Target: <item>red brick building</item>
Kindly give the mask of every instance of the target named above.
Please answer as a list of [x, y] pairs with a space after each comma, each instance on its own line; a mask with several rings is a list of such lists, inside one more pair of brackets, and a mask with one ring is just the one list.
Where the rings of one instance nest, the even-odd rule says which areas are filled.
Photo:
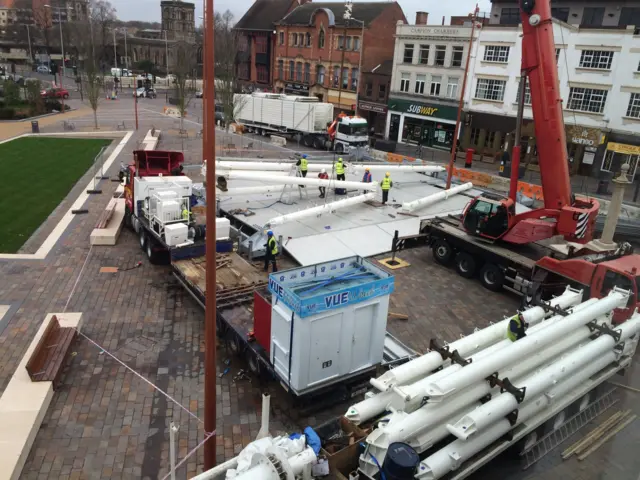
[[237, 23], [234, 28], [238, 35], [238, 50], [236, 60], [236, 66], [239, 83], [244, 87], [249, 89], [272, 90], [273, 86], [273, 58], [275, 43], [275, 23], [281, 19], [296, 7], [306, 0], [256, 0], [246, 13]]
[[388, 106], [388, 99], [392, 74], [393, 60], [386, 60], [369, 70], [363, 70], [362, 75], [361, 86], [358, 98], [358, 114], [367, 120], [370, 127], [376, 135], [383, 137], [384, 135]]
[[395, 27], [398, 21], [406, 23], [405, 16], [398, 2], [360, 2], [352, 4], [351, 19], [345, 20], [345, 2], [312, 2], [297, 7], [276, 24], [276, 38], [274, 72], [274, 85], [277, 92], [305, 95], [315, 95], [323, 101], [333, 103], [338, 110], [354, 113], [361, 70], [366, 73], [385, 61], [393, 59]]

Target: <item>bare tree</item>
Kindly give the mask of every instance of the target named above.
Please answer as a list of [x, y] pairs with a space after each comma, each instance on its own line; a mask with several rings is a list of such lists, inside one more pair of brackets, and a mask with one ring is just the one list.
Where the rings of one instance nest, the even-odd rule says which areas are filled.
[[237, 81], [236, 62], [236, 57], [238, 50], [238, 34], [233, 27], [233, 14], [228, 10], [222, 14], [216, 12], [214, 17], [215, 27], [215, 56], [216, 64], [215, 75], [216, 101], [220, 103], [223, 108], [225, 123], [228, 129], [241, 108], [239, 97], [234, 101], [234, 94], [238, 93], [240, 89]]
[[103, 0], [91, 0], [90, 5], [90, 21], [93, 26], [93, 31], [96, 38], [95, 50], [99, 60], [99, 67], [108, 64], [111, 56], [112, 43], [112, 30], [117, 19], [116, 14], [116, 10], [109, 1]]
[[70, 33], [81, 72], [79, 72], [80, 82], [79, 86], [85, 94], [90, 106], [94, 113], [94, 129], [99, 129], [98, 122], [97, 111], [103, 96], [102, 90], [104, 85], [104, 80], [100, 66], [100, 62], [102, 55], [96, 44], [98, 39], [99, 32], [97, 32], [91, 18], [85, 22], [75, 22], [73, 28]]
[[186, 42], [178, 42], [171, 48], [175, 59], [174, 66], [172, 70], [175, 77], [175, 92], [178, 110], [180, 115], [180, 131], [184, 132], [184, 119], [186, 112], [188, 106], [195, 94], [195, 92], [188, 80], [194, 78], [196, 65], [196, 52], [193, 44]]

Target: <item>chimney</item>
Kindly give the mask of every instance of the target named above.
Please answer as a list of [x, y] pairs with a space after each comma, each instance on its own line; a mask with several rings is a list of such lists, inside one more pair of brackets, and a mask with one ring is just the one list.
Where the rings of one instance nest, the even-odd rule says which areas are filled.
[[425, 25], [427, 24], [428, 16], [428, 12], [419, 11], [416, 13], [416, 17], [415, 24], [418, 25]]

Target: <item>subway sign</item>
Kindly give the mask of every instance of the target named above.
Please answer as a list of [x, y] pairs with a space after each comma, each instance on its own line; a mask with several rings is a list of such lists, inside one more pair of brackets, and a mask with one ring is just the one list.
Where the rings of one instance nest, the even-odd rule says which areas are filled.
[[410, 114], [422, 116], [452, 120], [456, 120], [457, 116], [457, 107], [447, 105], [433, 104], [425, 104], [420, 102], [394, 98], [390, 98], [388, 102], [388, 107], [390, 111]]

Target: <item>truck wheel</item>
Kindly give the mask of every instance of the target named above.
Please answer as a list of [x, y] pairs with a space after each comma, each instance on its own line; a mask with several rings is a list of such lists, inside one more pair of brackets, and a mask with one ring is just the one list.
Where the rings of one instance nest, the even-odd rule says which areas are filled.
[[242, 355], [243, 346], [240, 340], [236, 334], [232, 332], [226, 339], [226, 345], [229, 350], [235, 355]]
[[147, 238], [146, 247], [146, 253], [149, 260], [151, 264], [157, 264], [159, 259], [159, 254], [160, 253], [155, 250], [155, 243], [151, 238]]
[[140, 227], [139, 230], [139, 240], [140, 248], [144, 251], [145, 251], [147, 243], [147, 237], [146, 233], [144, 229]]
[[504, 274], [500, 268], [496, 264], [487, 263], [482, 267], [480, 274], [480, 280], [484, 287], [492, 291], [500, 291], [503, 285], [504, 281]]
[[472, 278], [476, 272], [477, 266], [476, 262], [473, 256], [466, 252], [460, 252], [456, 255], [455, 262], [455, 266], [456, 270], [462, 277], [467, 278]]
[[436, 242], [432, 247], [433, 255], [436, 261], [442, 265], [447, 266], [451, 261], [453, 257], [453, 250], [447, 241], [441, 239]]
[[314, 148], [321, 150], [325, 149], [325, 143], [322, 137], [315, 137], [314, 140]]
[[338, 143], [335, 147], [335, 151], [339, 154], [345, 153], [344, 152], [344, 146], [340, 143]]
[[131, 230], [133, 229], [133, 223], [132, 214], [128, 206], [125, 206], [124, 223], [127, 228]]

